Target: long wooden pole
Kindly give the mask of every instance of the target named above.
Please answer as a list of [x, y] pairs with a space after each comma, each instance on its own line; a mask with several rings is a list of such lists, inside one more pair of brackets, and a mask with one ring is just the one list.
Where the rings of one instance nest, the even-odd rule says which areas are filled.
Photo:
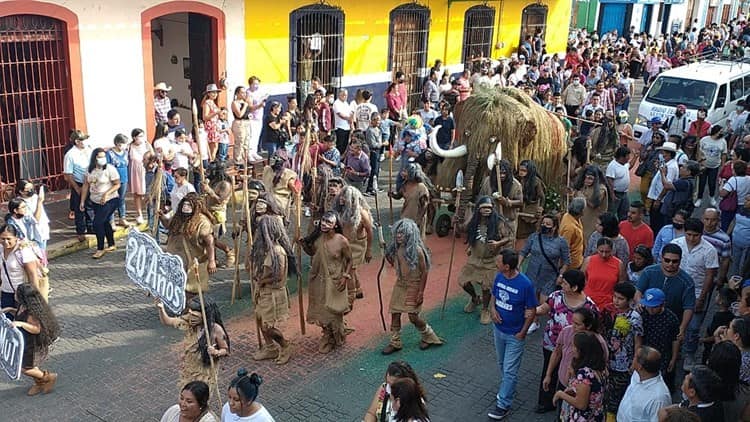
[[[248, 166], [245, 166], [243, 180], [243, 209], [246, 221], [247, 233], [247, 241], [245, 255], [245, 264], [250, 266], [246, 268], [248, 272], [250, 280], [250, 296], [252, 302], [254, 300], [253, 283], [254, 272], [253, 270], [252, 261], [250, 258], [250, 252], [253, 244], [252, 223], [250, 212], [248, 194]], [[256, 317], [255, 321], [256, 329], [256, 334], [259, 350], [262, 346], [263, 342], [258, 318]]]
[[393, 150], [392, 145], [389, 144], [389, 192], [388, 196], [389, 198], [389, 202], [390, 216], [391, 226], [395, 225], [394, 216], [393, 204], [393, 200], [392, 195], [396, 192], [393, 192]]
[[231, 304], [234, 303], [235, 298], [241, 299], [241, 288], [239, 264], [240, 260], [239, 255], [240, 240], [241, 234], [237, 232], [237, 222], [238, 218], [236, 214], [237, 210], [237, 204], [235, 192], [235, 179], [233, 175], [231, 178], [232, 212], [231, 211], [232, 219], [232, 233], [234, 237], [234, 251], [235, 255], [234, 272], [231, 299]]
[[[445, 310], [450, 283], [453, 263], [454, 262], [455, 248], [457, 236], [458, 228], [458, 218], [455, 219], [453, 230], [453, 237], [451, 245], [451, 254], [449, 259], [449, 263], [448, 274], [445, 288], [444, 292], [444, 296], [441, 308], [441, 319], [443, 319]], [[457, 185], [456, 191], [457, 189], [455, 208], [457, 211], [459, 208], [460, 200], [463, 187], [458, 187]]]
[[[198, 287], [198, 292], [204, 329], [204, 334], [206, 337], [207, 345], [212, 346], [210, 335], [206, 314], [205, 305], [200, 278], [199, 263], [198, 259], [194, 257], [193, 266], [193, 271], [194, 271]], [[216, 394], [217, 401], [219, 405], [218, 409], [222, 408], [223, 404], [219, 387], [218, 374], [214, 360], [212, 355], [209, 354], [209, 358], [211, 370], [214, 379], [213, 380], [215, 384]]]
[[[161, 210], [161, 197], [162, 191], [163, 173], [163, 169], [160, 167], [157, 167], [157, 171], [153, 181], [151, 189], [156, 189], [156, 200], [154, 213], [153, 226], [153, 236], [159, 244], [159, 222]], [[159, 166], [162, 164], [159, 162]]]
[[[297, 246], [297, 291], [299, 311], [299, 318], [300, 328], [302, 335], [306, 335], [306, 329], [304, 309], [304, 303], [302, 279], [302, 250], [299, 242], [295, 242]], [[305, 169], [309, 161], [309, 151], [311, 136], [311, 130], [309, 122], [308, 127], [302, 146], [300, 164], [300, 174], [298, 175], [300, 182], [304, 182]], [[297, 194], [296, 201], [296, 239], [301, 239], [302, 203], [301, 189]]]

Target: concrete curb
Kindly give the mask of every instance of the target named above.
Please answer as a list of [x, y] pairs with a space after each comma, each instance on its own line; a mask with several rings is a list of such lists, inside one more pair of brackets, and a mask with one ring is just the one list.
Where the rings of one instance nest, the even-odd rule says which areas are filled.
[[[48, 260], [52, 260], [61, 257], [77, 252], [88, 249], [95, 248], [96, 244], [96, 240], [95, 236], [89, 234], [84, 241], [79, 241], [75, 238], [55, 243], [54, 245], [50, 245], [47, 250], [47, 256]], [[115, 241], [121, 239], [127, 236], [128, 231], [131, 227], [143, 231], [147, 230], [147, 224], [145, 223], [139, 226], [123, 227], [119, 227], [114, 232]]]

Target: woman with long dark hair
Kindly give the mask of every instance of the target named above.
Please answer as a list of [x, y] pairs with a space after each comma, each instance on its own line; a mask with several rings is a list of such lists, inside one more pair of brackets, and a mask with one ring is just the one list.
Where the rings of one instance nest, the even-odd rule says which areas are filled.
[[580, 174], [573, 186], [573, 196], [578, 197], [582, 197], [587, 201], [581, 219], [585, 236], [589, 236], [596, 228], [596, 221], [600, 214], [607, 212], [609, 198], [609, 194], [608, 184], [605, 177], [600, 168], [594, 165], [590, 165]]
[[563, 411], [561, 415], [561, 420], [574, 422], [589, 421], [603, 422], [605, 418], [603, 402], [604, 397], [606, 361], [605, 354], [598, 339], [593, 333], [580, 332], [575, 335], [573, 342], [574, 347], [573, 351], [574, 355], [572, 365], [574, 373], [569, 382], [568, 388], [563, 391], [556, 392], [552, 402], [563, 401]]
[[612, 213], [603, 213], [598, 216], [596, 228], [588, 238], [587, 246], [584, 252], [584, 257], [588, 257], [597, 253], [597, 243], [599, 239], [605, 237], [613, 241], [613, 254], [623, 262], [629, 262], [630, 256], [630, 248], [625, 238], [620, 234], [619, 225], [619, 221], [616, 215]]
[[216, 416], [211, 412], [208, 404], [210, 396], [209, 386], [204, 381], [193, 381], [184, 385], [180, 393], [179, 402], [168, 409], [163, 415], [159, 422], [217, 422]]
[[[8, 307], [15, 308], [17, 304], [15, 298], [15, 293], [19, 286], [25, 283], [29, 284], [42, 291], [42, 295], [46, 300], [48, 289], [47, 280], [40, 277], [41, 263], [30, 244], [19, 239], [19, 233], [14, 225], [0, 225], [0, 244], [2, 248], [0, 256], [2, 266], [0, 270], [1, 292], [0, 307], [4, 308]], [[11, 314], [7, 315], [12, 318]]]
[[519, 242], [526, 239], [537, 230], [537, 225], [542, 215], [544, 209], [545, 193], [543, 182], [539, 176], [535, 162], [531, 160], [524, 160], [520, 162], [518, 170], [518, 180], [521, 184], [523, 188], [523, 203], [521, 211], [524, 215], [519, 217], [517, 225], [516, 236], [516, 249], [519, 249]]
[[424, 389], [416, 373], [410, 365], [404, 361], [393, 361], [388, 367], [385, 376], [385, 382], [380, 385], [363, 419], [366, 422], [379, 422], [383, 421], [390, 422], [394, 422], [396, 413], [393, 409], [393, 401], [391, 395], [391, 386], [399, 380], [407, 378], [412, 380], [416, 385], [420, 396], [423, 402], [425, 399], [425, 394]]
[[[204, 296], [205, 318], [209, 333], [205, 333], [200, 298], [196, 296], [187, 303], [187, 312], [179, 317], [170, 317], [166, 312], [162, 303], [158, 301], [159, 317], [162, 324], [185, 331], [185, 336], [183, 344], [185, 346], [182, 358], [180, 381], [179, 385], [183, 385], [191, 380], [203, 381], [211, 385], [214, 378], [211, 368], [211, 358], [216, 359], [230, 354], [230, 340], [217, 305], [213, 300], [208, 297]], [[219, 393], [212, 390], [213, 395]]]
[[[94, 211], [94, 219], [93, 224], [97, 242], [97, 250], [93, 255], [93, 259], [99, 259], [107, 252], [114, 251], [116, 247], [113, 230], [110, 221], [119, 203], [118, 192], [121, 183], [118, 171], [112, 166], [107, 164], [106, 150], [97, 147], [92, 153], [81, 196], [80, 207], [81, 212], [85, 211], [85, 202], [88, 198]], [[105, 236], [108, 246], [105, 250], [104, 244]]]
[[429, 416], [422, 396], [420, 387], [411, 378], [402, 378], [391, 385], [391, 394], [393, 402], [392, 409], [396, 412], [394, 420], [397, 422], [429, 422]]
[[[207, 85], [201, 101], [202, 119], [208, 139], [209, 147], [209, 157], [210, 161], [214, 161], [218, 148], [220, 137], [218, 125], [220, 110], [218, 103], [218, 97], [220, 90], [217, 85], [212, 83]], [[194, 126], [199, 122], [193, 122]]]
[[28, 213], [33, 217], [36, 222], [36, 227], [40, 238], [34, 239], [42, 250], [46, 250], [46, 244], [50, 237], [50, 222], [44, 206], [45, 198], [45, 189], [41, 185], [37, 194], [33, 182], [27, 179], [22, 179], [17, 182], [16, 187], [16, 192], [17, 196], [23, 199], [27, 206]]
[[16, 306], [2, 309], [3, 313], [11, 313], [14, 317], [13, 325], [22, 332], [24, 339], [24, 344], [22, 368], [22, 373], [31, 378], [36, 382], [27, 393], [30, 397], [42, 392], [46, 394], [52, 391], [57, 379], [57, 374], [41, 369], [37, 366], [47, 358], [49, 347], [59, 338], [60, 328], [58, 322], [47, 302], [37, 289], [30, 284], [22, 284], [16, 289], [15, 296]]

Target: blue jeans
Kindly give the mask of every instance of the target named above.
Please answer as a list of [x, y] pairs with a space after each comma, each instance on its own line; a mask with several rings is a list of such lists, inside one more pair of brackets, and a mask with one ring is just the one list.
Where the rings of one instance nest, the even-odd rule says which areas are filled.
[[[127, 182], [120, 184], [118, 191], [118, 202], [116, 210], [118, 214], [120, 219], [125, 218], [126, 214], [126, 195], [128, 184]], [[114, 213], [112, 219], [114, 219]]]
[[271, 157], [275, 151], [276, 151], [277, 147], [276, 143], [262, 143], [262, 149], [268, 152], [268, 157]]
[[94, 219], [93, 223], [97, 241], [97, 250], [103, 250], [105, 237], [109, 246], [115, 246], [114, 234], [110, 220], [118, 204], [118, 198], [109, 199], [104, 205], [92, 202], [92, 206], [94, 210]]
[[[685, 342], [683, 348], [684, 353], [694, 355], [698, 348], [701, 328], [705, 315], [705, 311], [701, 310], [700, 312], [695, 312], [690, 321], [686, 331]], [[708, 307], [708, 302], [703, 306]]]
[[748, 251], [750, 251], [750, 248], [746, 247], [742, 248], [737, 245], [733, 242], [732, 247], [732, 256], [728, 276], [741, 275], [743, 268], [744, 263], [748, 256]]
[[[75, 189], [70, 189], [70, 207], [74, 210], [75, 220], [76, 234], [81, 235], [86, 234], [87, 228], [92, 226], [92, 219], [88, 211], [91, 204], [88, 198], [85, 202], [85, 210], [81, 212], [79, 207], [81, 196]], [[77, 186], [82, 187], [82, 183]]]
[[217, 159], [222, 162], [227, 160], [228, 156], [228, 152], [229, 144], [219, 143], [218, 146], [217, 155]]
[[515, 336], [501, 332], [497, 328], [493, 328], [493, 332], [498, 365], [501, 375], [500, 386], [497, 395], [497, 406], [503, 409], [510, 409], [514, 397], [516, 392], [516, 385], [518, 381], [518, 373], [520, 368], [525, 345], [525, 341], [517, 339]]
[[[1, 292], [0, 299], [0, 308], [7, 308], [5, 307], [17, 308], [18, 305], [15, 299], [15, 293], [9, 292]], [[12, 314], [6, 312], [5, 316], [12, 321], [14, 318]]]
[[371, 170], [370, 177], [368, 181], [366, 190], [371, 191], [374, 189], [373, 182], [379, 175], [380, 167], [380, 157], [382, 148], [378, 148], [377, 150], [371, 148], [370, 154], [370, 158]]

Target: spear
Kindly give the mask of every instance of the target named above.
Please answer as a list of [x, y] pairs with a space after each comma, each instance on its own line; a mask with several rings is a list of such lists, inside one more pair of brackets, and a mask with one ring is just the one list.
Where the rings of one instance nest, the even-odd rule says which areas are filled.
[[389, 158], [390, 156], [389, 163], [389, 196], [388, 194], [389, 199], [390, 217], [391, 225], [395, 225], [394, 217], [393, 204], [393, 200], [392, 196], [393, 192], [393, 150], [392, 145], [389, 144]]
[[[244, 166], [243, 197], [243, 205], [247, 229], [247, 242], [245, 254], [245, 263], [251, 267], [247, 269], [250, 279], [250, 297], [252, 301], [254, 297], [253, 290], [253, 284], [252, 280], [253, 276], [252, 260], [250, 258], [250, 252], [253, 244], [252, 227], [252, 223], [250, 213], [248, 194], [248, 166]], [[262, 348], [262, 338], [260, 330], [260, 324], [258, 323], [258, 319], [256, 316], [256, 334], [258, 342], [258, 347]]]
[[[454, 219], [453, 236], [451, 247], [451, 254], [449, 260], [449, 264], [448, 273], [441, 310], [441, 320], [444, 316], [444, 315], [448, 292], [450, 284], [452, 269], [454, 258], [458, 227], [458, 218]], [[454, 190], [456, 193], [455, 209], [458, 210], [462, 191], [465, 191], [464, 182], [463, 171], [459, 170], [456, 177], [455, 186]]]
[[155, 209], [153, 223], [153, 236], [159, 243], [159, 236], [158, 232], [159, 226], [159, 221], [161, 210], [161, 199], [162, 189], [163, 175], [163, 171], [159, 166], [157, 168], [156, 174], [152, 183], [152, 193], [156, 191], [156, 196]]
[[232, 201], [231, 213], [232, 219], [232, 232], [234, 236], [234, 250], [235, 254], [234, 273], [234, 279], [232, 287], [231, 304], [234, 303], [235, 298], [241, 299], [241, 288], [239, 264], [239, 258], [240, 234], [237, 233], [237, 221], [238, 219], [236, 215], [237, 208], [237, 204], [235, 192], [235, 181], [234, 176], [231, 177]]
[[378, 200], [378, 192], [377, 179], [373, 181], [373, 189], [375, 192], [375, 201], [376, 215], [378, 227], [378, 237], [382, 255], [383, 255], [380, 267], [377, 276], [377, 285], [379, 304], [379, 312], [382, 326], [385, 332], [387, 331], [386, 322], [385, 323], [381, 283], [381, 276], [385, 266], [385, 241], [382, 227], [380, 210]]
[[[207, 342], [210, 346], [212, 338], [208, 338], [210, 333], [207, 321], [205, 306], [200, 277], [199, 262], [197, 258], [194, 258], [193, 263], [193, 269], [196, 279], [198, 287], [198, 292], [204, 329], [204, 333]], [[214, 376], [215, 387], [216, 389], [217, 399], [220, 409], [223, 405], [220, 392], [218, 378], [218, 374], [213, 357], [209, 353], [209, 358], [211, 370]]]
[[[306, 335], [306, 328], [304, 310], [304, 303], [302, 279], [302, 253], [301, 246], [297, 241], [297, 264], [298, 268], [297, 275], [297, 290], [299, 310], [299, 322], [302, 335]], [[308, 128], [302, 146], [301, 152], [299, 181], [304, 180], [304, 175], [305, 169], [308, 164], [311, 132], [310, 124], [308, 122]], [[296, 238], [301, 239], [302, 203], [301, 186], [297, 193], [296, 204]]]

